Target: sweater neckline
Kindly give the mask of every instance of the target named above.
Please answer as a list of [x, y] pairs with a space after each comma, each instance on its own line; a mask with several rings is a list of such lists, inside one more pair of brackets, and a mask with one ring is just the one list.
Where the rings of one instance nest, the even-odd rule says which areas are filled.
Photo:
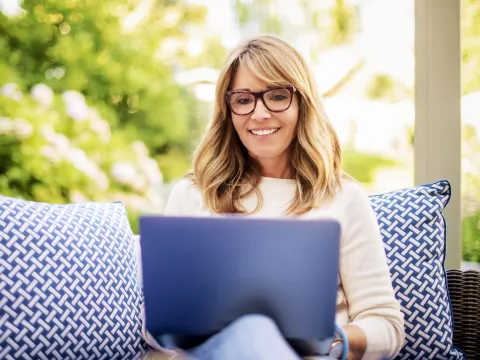
[[275, 185], [279, 186], [284, 185], [284, 186], [289, 185], [295, 185], [296, 183], [297, 182], [293, 179], [287, 179], [268, 177], [263, 177], [262, 175], [261, 180], [262, 178], [262, 184], [269, 185]]

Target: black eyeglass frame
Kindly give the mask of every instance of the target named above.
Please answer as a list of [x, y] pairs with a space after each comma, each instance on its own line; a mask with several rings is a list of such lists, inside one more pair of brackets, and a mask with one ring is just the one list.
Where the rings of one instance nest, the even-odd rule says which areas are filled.
[[[248, 115], [254, 112], [256, 108], [259, 97], [265, 106], [269, 111], [277, 113], [286, 111], [291, 106], [293, 99], [293, 94], [298, 90], [293, 86], [285, 86], [283, 87], [277, 87], [268, 89], [264, 91], [258, 92], [253, 92], [246, 90], [230, 90], [225, 93], [225, 98], [227, 105], [234, 114], [241, 116]], [[271, 110], [266, 103], [264, 96], [265, 93], [276, 90], [280, 90], [285, 89], [290, 92], [290, 101], [288, 105], [285, 109], [281, 110]], [[231, 95], [236, 94], [243, 94], [252, 94], [254, 97], [254, 101], [255, 101], [253, 109], [249, 112], [244, 114], [240, 114], [235, 112], [230, 104], [229, 99]]]

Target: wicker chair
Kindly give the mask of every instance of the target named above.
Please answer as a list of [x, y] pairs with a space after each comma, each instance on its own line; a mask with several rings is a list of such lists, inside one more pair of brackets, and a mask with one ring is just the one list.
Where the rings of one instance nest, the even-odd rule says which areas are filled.
[[469, 360], [480, 360], [480, 271], [474, 270], [468, 270], [464, 271], [458, 270], [450, 270], [447, 272], [448, 284], [452, 305], [454, 317], [454, 345], [464, 351]]

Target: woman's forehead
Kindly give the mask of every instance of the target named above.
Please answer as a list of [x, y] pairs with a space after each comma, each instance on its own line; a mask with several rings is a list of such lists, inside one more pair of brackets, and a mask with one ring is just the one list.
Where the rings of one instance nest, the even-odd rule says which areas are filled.
[[232, 80], [232, 84], [231, 89], [234, 90], [247, 90], [255, 92], [256, 91], [261, 91], [266, 90], [270, 85], [262, 81], [252, 73], [249, 69], [244, 66], [239, 66], [233, 74]]

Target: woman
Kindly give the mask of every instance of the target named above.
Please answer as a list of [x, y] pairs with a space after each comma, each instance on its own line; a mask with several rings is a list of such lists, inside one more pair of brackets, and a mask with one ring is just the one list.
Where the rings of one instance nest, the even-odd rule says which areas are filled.
[[[293, 216], [306, 218], [335, 217], [342, 224], [342, 232], [336, 322], [341, 325], [348, 339], [349, 351], [346, 359], [371, 359], [392, 358], [400, 351], [404, 338], [403, 318], [394, 295], [378, 225], [367, 196], [357, 183], [342, 173], [340, 144], [337, 136], [322, 108], [314, 79], [301, 55], [287, 43], [274, 36], [260, 36], [243, 43], [232, 52], [218, 79], [214, 117], [194, 156], [193, 172], [174, 187], [165, 210], [165, 215], [212, 215], [226, 213], [242, 213], [250, 216], [271, 217]], [[271, 320], [257, 316], [250, 316], [239, 320], [191, 352], [194, 357], [201, 359], [298, 359], [297, 355], [282, 337]], [[240, 355], [240, 348], [250, 353]]]

